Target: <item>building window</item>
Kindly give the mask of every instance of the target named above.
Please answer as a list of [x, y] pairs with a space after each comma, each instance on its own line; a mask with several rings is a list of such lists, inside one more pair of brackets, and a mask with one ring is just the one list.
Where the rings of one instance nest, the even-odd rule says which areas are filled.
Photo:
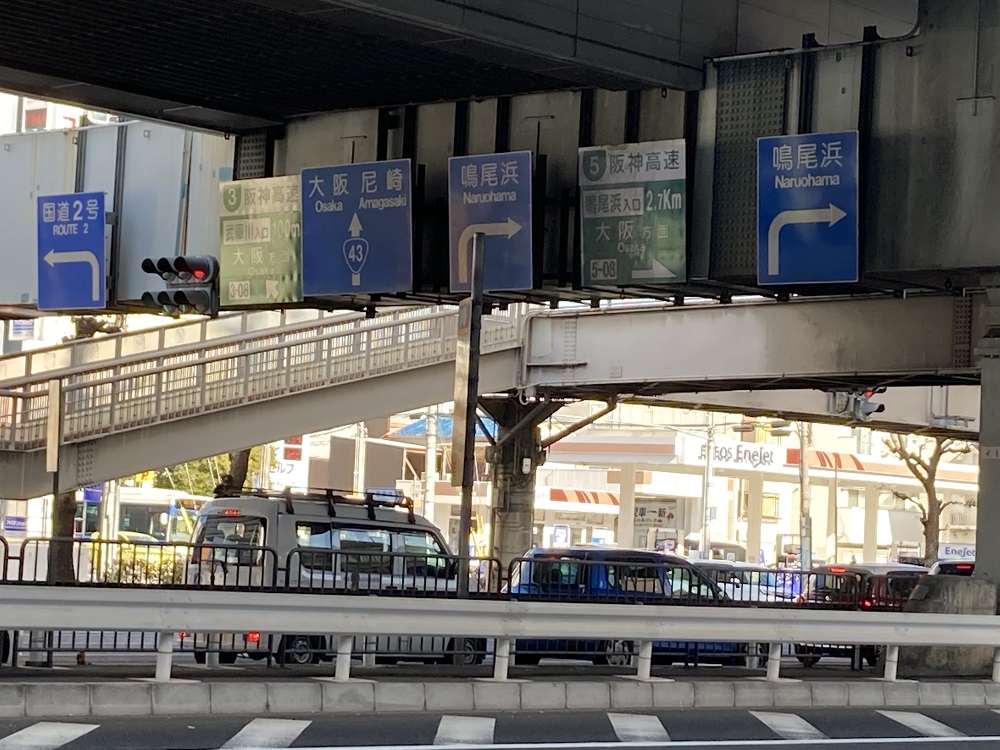
[[861, 490], [857, 489], [838, 490], [837, 503], [837, 508], [858, 508], [863, 507], [863, 499]]

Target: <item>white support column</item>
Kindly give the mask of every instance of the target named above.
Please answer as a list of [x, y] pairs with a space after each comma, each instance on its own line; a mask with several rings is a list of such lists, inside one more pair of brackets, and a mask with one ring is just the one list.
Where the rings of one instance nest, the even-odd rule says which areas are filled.
[[763, 476], [755, 473], [747, 482], [748, 495], [747, 514], [747, 541], [746, 539], [748, 562], [757, 563], [761, 549], [761, 537], [763, 494]]
[[619, 511], [616, 540], [617, 544], [620, 548], [630, 548], [635, 546], [634, 535], [635, 495], [635, 478], [636, 468], [634, 464], [625, 464], [620, 467], [619, 494]]
[[[995, 585], [1000, 584], [1000, 546], [995, 542], [1000, 531], [1000, 357], [983, 343], [981, 346], [993, 356], [983, 356], [981, 360], [981, 397], [979, 471], [979, 488], [977, 509], [975, 578], [991, 582]], [[996, 291], [991, 289], [991, 302]], [[993, 317], [1000, 317], [997, 312], [993, 312]]]
[[826, 548], [825, 552], [826, 558], [829, 562], [837, 562], [838, 530], [838, 496], [839, 492], [838, 481], [836, 477], [830, 480], [827, 496], [828, 500], [827, 513], [827, 527]]
[[508, 638], [497, 638], [494, 659], [494, 679], [498, 681], [507, 681], [508, 675], [510, 660], [510, 654], [511, 640]]
[[353, 641], [353, 636], [347, 635], [342, 635], [338, 637], [337, 646], [337, 653], [335, 669], [335, 681], [340, 682], [347, 682], [350, 678]]
[[651, 679], [652, 656], [653, 642], [648, 640], [640, 642], [637, 664], [637, 676], [639, 680], [648, 681]]
[[864, 513], [864, 528], [862, 561], [872, 563], [877, 561], [878, 549], [877, 545], [878, 515], [879, 510], [878, 506], [879, 492], [878, 488], [874, 486], [868, 486], [865, 490]]
[[769, 648], [766, 679], [769, 681], [778, 681], [780, 678], [780, 666], [782, 650], [782, 643], [770, 643]]
[[174, 642], [174, 633], [171, 631], [162, 631], [158, 633], [157, 642], [157, 652], [155, 672], [155, 681], [162, 682], [170, 681], [172, 670], [172, 661]]
[[888, 645], [886, 651], [886, 656], [884, 678], [887, 681], [896, 681], [897, 677], [897, 672], [899, 652], [899, 645]]

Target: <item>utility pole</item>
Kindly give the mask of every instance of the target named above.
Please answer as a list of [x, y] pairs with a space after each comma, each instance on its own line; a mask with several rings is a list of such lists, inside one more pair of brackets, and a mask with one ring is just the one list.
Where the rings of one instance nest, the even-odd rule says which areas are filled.
[[800, 421], [797, 429], [800, 447], [799, 470], [800, 508], [800, 569], [804, 572], [811, 570], [812, 552], [811, 493], [809, 476], [808, 455], [811, 438], [811, 425]]
[[713, 480], [714, 435], [715, 429], [714, 414], [709, 412], [708, 417], [705, 465], [703, 483], [703, 496], [701, 520], [702, 524], [700, 546], [701, 559], [710, 559], [711, 555], [710, 538], [710, 503], [710, 491]]

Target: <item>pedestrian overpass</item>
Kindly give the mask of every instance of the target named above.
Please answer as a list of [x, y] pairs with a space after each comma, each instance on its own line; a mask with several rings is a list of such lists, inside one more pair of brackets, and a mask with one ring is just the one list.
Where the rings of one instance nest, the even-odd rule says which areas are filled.
[[[451, 400], [458, 321], [454, 308], [425, 307], [400, 310], [370, 318], [360, 314], [311, 311], [256, 312], [79, 342], [0, 359], [0, 496], [23, 499], [52, 491], [45, 461], [50, 382], [60, 381], [62, 406], [60, 486], [69, 489], [160, 467]], [[907, 299], [817, 300], [782, 303], [674, 306], [645, 305], [554, 311], [515, 306], [484, 318], [480, 392], [558, 399], [607, 398], [739, 411], [742, 397], [724, 398], [724, 390], [748, 391], [758, 413], [850, 424], [856, 417], [828, 408], [801, 413], [804, 402], [766, 402], [770, 391], [818, 392], [828, 405], [832, 394], [884, 388], [897, 407], [873, 416], [871, 427], [935, 432], [975, 438], [977, 422], [950, 424], [935, 420], [927, 405], [951, 396], [972, 411], [978, 376], [969, 349], [979, 314], [966, 315], [970, 299], [941, 295]], [[897, 391], [918, 394], [895, 402]]]

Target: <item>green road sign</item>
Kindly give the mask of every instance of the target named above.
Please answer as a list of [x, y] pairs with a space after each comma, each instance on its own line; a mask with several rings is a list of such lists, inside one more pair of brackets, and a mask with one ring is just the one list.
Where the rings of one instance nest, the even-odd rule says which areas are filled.
[[582, 281], [585, 286], [637, 286], [686, 282], [686, 196], [685, 141], [675, 140], [580, 149], [579, 164], [582, 265]]
[[300, 179], [298, 175], [222, 183], [220, 223], [220, 299], [222, 308], [299, 302], [303, 300], [301, 277], [301, 194]]

